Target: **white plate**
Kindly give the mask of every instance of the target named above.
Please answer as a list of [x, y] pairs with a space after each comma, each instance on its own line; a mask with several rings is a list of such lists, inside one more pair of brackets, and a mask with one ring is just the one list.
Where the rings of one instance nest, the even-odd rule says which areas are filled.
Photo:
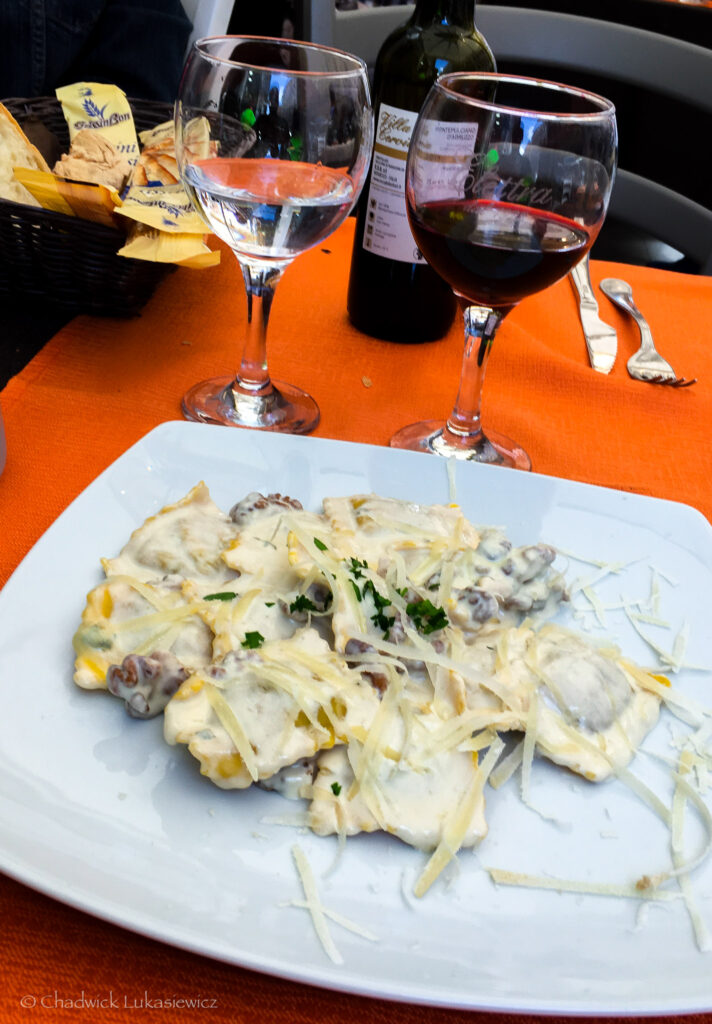
[[[449, 500], [449, 483], [444, 461], [416, 454], [317, 439], [267, 435], [187, 423], [169, 423], [157, 428], [101, 475], [63, 514], [32, 550], [0, 594], [0, 675], [4, 690], [0, 754], [0, 868], [55, 898], [168, 943], [257, 970], [334, 989], [419, 1003], [485, 1009], [591, 1014], [695, 1012], [712, 1009], [711, 957], [699, 952], [682, 903], [649, 906], [642, 918], [634, 901], [493, 886], [482, 867], [491, 866], [568, 878], [626, 883], [669, 866], [669, 831], [618, 781], [595, 786], [542, 762], [535, 765], [532, 793], [538, 807], [560, 820], [554, 825], [520, 803], [517, 779], [488, 795], [489, 835], [477, 851], [460, 855], [459, 868], [418, 902], [408, 894], [425, 856], [387, 836], [355, 837], [331, 874], [337, 843], [261, 820], [295, 812], [296, 805], [265, 791], [222, 792], [201, 777], [188, 751], [163, 744], [160, 721], [131, 721], [117, 700], [73, 687], [71, 642], [87, 591], [100, 580], [99, 558], [117, 553], [135, 526], [203, 478], [223, 509], [251, 490], [282, 491], [317, 509], [322, 496], [370, 491], [427, 502]], [[709, 661], [712, 531], [703, 516], [688, 507], [547, 477], [461, 464], [456, 471], [457, 499], [473, 522], [503, 524], [516, 544], [543, 539], [582, 556], [633, 563], [596, 587], [605, 600], [649, 595], [652, 563], [674, 583], [659, 578], [663, 612], [670, 619], [671, 631], [646, 627], [669, 648], [683, 621], [690, 624], [689, 662]], [[332, 923], [329, 928], [345, 964], [329, 962], [304, 910], [279, 905], [302, 896], [290, 849], [296, 841], [312, 863], [324, 905], [377, 934], [373, 943]], [[622, 612], [611, 612], [606, 626], [630, 655], [649, 665], [655, 661]], [[710, 673], [683, 669], [674, 685], [710, 704]], [[694, 890], [704, 916], [712, 923], [712, 863], [694, 874]], [[668, 775], [639, 755], [633, 767], [669, 799]], [[670, 717], [666, 712], [646, 747], [672, 755]], [[686, 836], [692, 851], [705, 837], [694, 820]], [[593, 567], [572, 562], [569, 577], [593, 575]]]

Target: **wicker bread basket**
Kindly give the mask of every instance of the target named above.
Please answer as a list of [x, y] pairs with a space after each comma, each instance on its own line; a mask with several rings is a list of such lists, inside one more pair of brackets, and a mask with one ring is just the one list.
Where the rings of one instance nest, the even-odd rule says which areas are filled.
[[[18, 299], [36, 299], [63, 311], [114, 316], [130, 316], [138, 313], [163, 277], [174, 268], [170, 265], [119, 257], [116, 252], [125, 243], [125, 234], [118, 229], [31, 206], [0, 200], [0, 295]], [[20, 124], [31, 115], [38, 117], [57, 137], [65, 153], [69, 147], [68, 131], [60, 103], [53, 96], [27, 99], [6, 99], [3, 103]], [[150, 101], [130, 100], [137, 131], [143, 131], [172, 118], [172, 105]]]

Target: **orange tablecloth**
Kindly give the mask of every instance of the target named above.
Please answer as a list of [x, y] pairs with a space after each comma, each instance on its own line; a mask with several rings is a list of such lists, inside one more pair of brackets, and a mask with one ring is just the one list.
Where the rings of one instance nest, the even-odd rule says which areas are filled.
[[[589, 369], [573, 291], [566, 280], [521, 305], [500, 328], [485, 386], [484, 419], [521, 443], [531, 454], [536, 471], [691, 503], [712, 519], [712, 463], [709, 434], [712, 423], [712, 279], [593, 263], [593, 280], [621, 272], [631, 283], [659, 343], [681, 376], [699, 376], [699, 384], [682, 391], [630, 381], [624, 362], [637, 345], [637, 330], [602, 298], [602, 314], [619, 329], [619, 361], [609, 378]], [[125, 321], [79, 317], [60, 332], [0, 394], [8, 441], [8, 465], [0, 481], [0, 585], [59, 513], [102, 469], [159, 422], [180, 418], [180, 396], [187, 387], [210, 374], [233, 371], [246, 318], [245, 300], [239, 272], [227, 252], [219, 269], [202, 272], [179, 270], [164, 282], [139, 319]], [[0, 1021], [85, 1019], [99, 1022], [133, 1018], [147, 1023], [174, 1019], [299, 1024], [357, 1019], [363, 1023], [465, 1022], [471, 1014], [405, 1006], [329, 993], [215, 963], [126, 932], [57, 903], [9, 879], [0, 878]], [[273, 306], [269, 352], [273, 374], [308, 388], [323, 411], [318, 435], [383, 444], [406, 422], [447, 414], [454, 398], [461, 353], [460, 326], [441, 342], [410, 347], [377, 342], [351, 328], [344, 308], [353, 222], [348, 222], [321, 248], [304, 255], [287, 271]], [[169, 1010], [159, 1004], [168, 998], [203, 1000], [195, 1009]], [[106, 1005], [89, 1010], [71, 1004], [82, 995], [103, 997]], [[527, 1019], [491, 1013], [491, 1022]], [[712, 1013], [694, 1019], [712, 1024]]]

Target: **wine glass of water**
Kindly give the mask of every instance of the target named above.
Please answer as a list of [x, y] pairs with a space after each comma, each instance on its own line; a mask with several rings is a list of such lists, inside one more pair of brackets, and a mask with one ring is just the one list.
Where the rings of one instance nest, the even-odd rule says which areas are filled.
[[[238, 373], [201, 382], [187, 392], [181, 405], [186, 419], [293, 433], [307, 433], [317, 425], [320, 413], [314, 399], [298, 387], [271, 380], [267, 367], [266, 338], [271, 303], [280, 278], [295, 257], [323, 241], [344, 220], [356, 202], [368, 168], [372, 137], [372, 116], [366, 65], [359, 58], [321, 46], [283, 39], [225, 36], [198, 40], [191, 49], [183, 74], [175, 112], [176, 152], [182, 184], [212, 231], [232, 249], [242, 270], [247, 294], [248, 328]], [[307, 295], [303, 309], [294, 309], [294, 317], [308, 315]]]
[[517, 443], [492, 430], [483, 433], [480, 416], [481, 395], [487, 361], [496, 331], [504, 318], [520, 301], [560, 280], [589, 251], [603, 223], [613, 182], [617, 155], [617, 133], [614, 107], [607, 99], [575, 88], [534, 79], [493, 73], [454, 73], [441, 76], [430, 91], [416, 123], [409, 150], [406, 180], [407, 212], [416, 243], [429, 263], [454, 291], [464, 315], [465, 342], [460, 384], [455, 406], [446, 422], [431, 420], [406, 426], [391, 439], [392, 446], [530, 470], [530, 457]]

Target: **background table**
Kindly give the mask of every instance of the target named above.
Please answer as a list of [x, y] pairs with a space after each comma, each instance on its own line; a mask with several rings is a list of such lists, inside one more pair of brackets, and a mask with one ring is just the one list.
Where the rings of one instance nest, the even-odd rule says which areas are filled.
[[[485, 385], [484, 419], [519, 441], [530, 453], [536, 471], [685, 502], [712, 518], [710, 431], [712, 424], [712, 279], [594, 262], [593, 283], [612, 273], [627, 277], [663, 351], [680, 375], [700, 377], [698, 385], [680, 390], [634, 382], [627, 375], [624, 362], [637, 345], [637, 330], [601, 296], [601, 313], [619, 329], [619, 360], [608, 378], [589, 368], [573, 290], [566, 280], [522, 304], [504, 324], [497, 339]], [[180, 270], [165, 280], [140, 317], [126, 321], [80, 317], [68, 324], [0, 394], [7, 432], [8, 465], [0, 480], [0, 585], [65, 506], [124, 450], [159, 422], [180, 418], [180, 396], [195, 380], [234, 369], [246, 315], [241, 278], [228, 252], [219, 268], [201, 272]], [[100, 1022], [131, 1018], [141, 1021], [191, 1020], [309, 1024], [356, 1019], [364, 1023], [463, 1024], [472, 1014], [413, 1007], [331, 993], [258, 975], [201, 958], [134, 935], [55, 902], [7, 878], [0, 878], [0, 1021], [85, 1019]], [[454, 397], [462, 347], [459, 324], [440, 342], [414, 346], [392, 345], [363, 336], [347, 323], [345, 300], [353, 223], [348, 221], [325, 245], [303, 256], [287, 271], [273, 306], [269, 362], [274, 375], [307, 387], [321, 406], [320, 436], [382, 444], [404, 423], [448, 413]], [[90, 1010], [73, 1004], [83, 993], [107, 1004]], [[525, 1019], [504, 1014], [485, 1014], [489, 1024]], [[169, 999], [195, 1000], [193, 1008], [160, 1006]], [[693, 1019], [712, 1024], [712, 1013]]]

